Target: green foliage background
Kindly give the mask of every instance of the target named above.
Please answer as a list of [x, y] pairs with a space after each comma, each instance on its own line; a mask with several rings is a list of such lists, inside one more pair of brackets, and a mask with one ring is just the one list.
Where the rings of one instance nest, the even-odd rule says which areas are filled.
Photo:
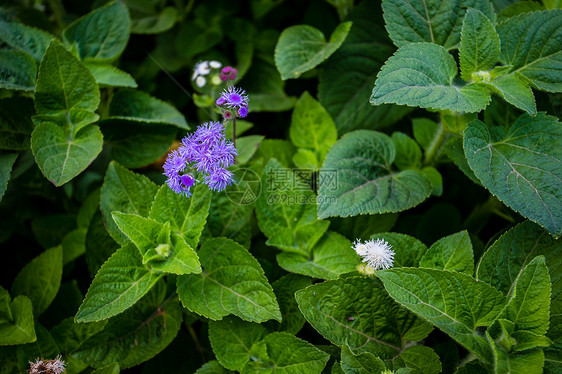
[[[69, 373], [422, 373], [560, 373], [562, 369], [562, 238], [562, 2], [495, 0], [306, 0], [120, 0], [107, 1], [7, 0], [0, 5], [0, 373], [25, 373], [31, 361], [62, 356]], [[197, 62], [215, 60], [239, 70], [235, 84], [249, 93], [249, 116], [226, 127], [230, 138], [236, 131], [237, 163], [233, 170], [237, 183], [219, 194], [198, 183], [191, 198], [174, 194], [166, 185], [161, 169], [167, 153], [202, 122], [222, 120], [213, 103], [224, 86], [210, 78], [200, 88], [192, 75]], [[395, 252], [393, 269], [369, 271], [352, 248], [355, 240], [385, 239]]]

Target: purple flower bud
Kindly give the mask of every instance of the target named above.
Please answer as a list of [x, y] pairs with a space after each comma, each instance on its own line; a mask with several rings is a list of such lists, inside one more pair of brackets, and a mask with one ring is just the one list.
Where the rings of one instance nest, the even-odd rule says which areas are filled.
[[226, 99], [225, 98], [221, 96], [222, 97], [219, 97], [216, 101], [216, 105], [220, 106], [224, 104], [226, 101]]
[[243, 118], [244, 117], [246, 117], [248, 113], [248, 109], [245, 107], [240, 107], [238, 111], [238, 115]]
[[222, 69], [222, 73], [225, 73], [226, 74], [230, 72], [232, 68], [229, 66], [227, 66]]

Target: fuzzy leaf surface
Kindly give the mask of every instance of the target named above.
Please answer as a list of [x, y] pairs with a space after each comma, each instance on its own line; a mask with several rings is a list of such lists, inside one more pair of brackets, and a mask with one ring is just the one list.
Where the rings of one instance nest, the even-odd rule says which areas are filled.
[[112, 217], [111, 212], [116, 211], [124, 213], [130, 213], [138, 215], [142, 217], [148, 217], [153, 199], [158, 190], [158, 186], [144, 176], [133, 172], [125, 168], [113, 161], [109, 164], [101, 191], [101, 210], [109, 233], [119, 244], [125, 244], [130, 242], [128, 238], [120, 231]]
[[470, 123], [464, 132], [464, 150], [470, 166], [483, 185], [507, 205], [524, 216], [546, 228], [555, 237], [562, 235], [562, 156], [562, 128], [556, 117], [549, 116], [540, 112], [535, 118], [523, 113], [509, 130], [499, 127], [489, 128], [483, 122], [476, 120]]
[[61, 246], [47, 250], [25, 265], [15, 278], [12, 287], [12, 295], [16, 296], [21, 295], [27, 296], [31, 301], [33, 305], [33, 312], [35, 316], [39, 316], [51, 303], [54, 299], [59, 289], [62, 277], [63, 255]]
[[513, 71], [518, 72], [527, 78], [535, 88], [550, 92], [562, 92], [562, 50], [561, 46], [562, 32], [562, 9], [525, 13], [507, 20], [498, 26], [498, 33], [502, 42], [500, 60], [504, 65], [513, 65]]
[[318, 218], [324, 218], [334, 216], [348, 217], [363, 214], [372, 214], [403, 211], [417, 205], [431, 195], [432, 187], [430, 180], [419, 171], [411, 170], [397, 172], [392, 170], [391, 166], [395, 158], [395, 147], [390, 137], [380, 132], [364, 130], [360, 130], [347, 134], [331, 148], [327, 155], [319, 176], [319, 191]]
[[467, 231], [461, 231], [461, 232], [444, 237], [433, 244], [424, 255], [420, 262], [420, 267], [437, 269], [455, 271], [471, 275], [474, 273], [474, 255], [471, 241]]
[[273, 291], [267, 280], [261, 267], [255, 258], [243, 247], [231, 240], [224, 238], [208, 239], [197, 253], [204, 271], [200, 274], [193, 274], [183, 275], [177, 278], [178, 295], [183, 305], [191, 311], [204, 316], [212, 320], [219, 320], [228, 315], [233, 314], [247, 321], [254, 322], [263, 322], [273, 318], [281, 322], [281, 314]]
[[32, 307], [32, 302], [27, 296], [17, 296], [12, 300], [7, 290], [0, 286], [0, 346], [22, 344], [30, 343], [36, 341], [36, 337]]
[[142, 263], [142, 258], [135, 245], [129, 244], [116, 251], [102, 266], [92, 282], [84, 300], [75, 317], [76, 322], [94, 322], [109, 318], [123, 312], [132, 306], [153, 287], [163, 274], [147, 268]]
[[411, 43], [402, 47], [391, 57], [387, 61], [378, 74], [370, 101], [374, 105], [389, 103], [435, 109], [468, 112], [479, 112], [487, 106], [490, 100], [490, 92], [484, 87], [475, 83], [459, 86], [453, 82], [458, 72], [457, 65], [452, 55], [443, 47], [432, 43]]
[[98, 8], [70, 24], [63, 32], [63, 39], [71, 46], [74, 42], [78, 45], [78, 49], [81, 59], [104, 60], [111, 60], [121, 54], [128, 42], [130, 33], [130, 22], [128, 10], [125, 4], [118, 1], [114, 1], [102, 7]]
[[502, 294], [489, 285], [475, 280], [471, 277], [461, 273], [439, 270], [416, 268], [402, 268], [379, 271], [377, 273], [391, 296], [403, 306], [429, 321], [469, 350], [486, 361], [490, 362], [492, 358], [491, 348], [486, 340], [478, 333], [477, 328], [489, 326], [501, 311], [506, 302]]
[[468, 8], [473, 8], [479, 10], [495, 23], [495, 14], [492, 4], [486, 0], [462, 0], [454, 2], [446, 2], [438, 0], [383, 0], [382, 5], [388, 34], [397, 46], [401, 47], [409, 43], [428, 42], [438, 44], [449, 50], [457, 47], [460, 40], [463, 19]]
[[294, 78], [298, 78], [301, 74], [315, 67], [325, 60], [339, 48], [345, 39], [351, 27], [351, 22], [344, 22], [337, 27], [333, 32], [328, 43], [321, 31], [309, 25], [302, 25], [292, 26], [284, 30], [280, 36], [275, 49], [275, 63], [280, 74], [283, 80]]

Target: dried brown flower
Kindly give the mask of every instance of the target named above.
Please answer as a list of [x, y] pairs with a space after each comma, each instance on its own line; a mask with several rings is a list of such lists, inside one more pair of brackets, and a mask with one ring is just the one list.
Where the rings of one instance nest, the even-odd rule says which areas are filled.
[[42, 360], [37, 358], [35, 362], [29, 362], [30, 366], [26, 374], [61, 374], [65, 372], [65, 363], [59, 354], [54, 360]]

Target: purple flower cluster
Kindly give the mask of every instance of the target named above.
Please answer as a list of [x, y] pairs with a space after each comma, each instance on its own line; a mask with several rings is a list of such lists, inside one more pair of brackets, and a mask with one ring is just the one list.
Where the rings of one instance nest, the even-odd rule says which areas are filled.
[[229, 185], [233, 183], [233, 175], [227, 168], [233, 165], [237, 154], [233, 143], [225, 138], [225, 127], [219, 122], [208, 122], [198, 127], [196, 131], [184, 138], [178, 150], [171, 152], [164, 166], [164, 175], [169, 178], [166, 182], [173, 191], [191, 197], [190, 189], [198, 180], [192, 175], [196, 172], [204, 177], [204, 182], [211, 190], [222, 191]]
[[225, 66], [221, 71], [219, 75], [222, 81], [225, 81], [230, 80], [232, 81], [236, 80], [238, 72], [235, 68], [229, 66]]
[[230, 116], [226, 113], [233, 115], [237, 113], [239, 117], [246, 117], [248, 113], [248, 96], [243, 89], [236, 88], [232, 86], [230, 86], [222, 92], [220, 97], [216, 101], [216, 103], [222, 110], [228, 120]]

